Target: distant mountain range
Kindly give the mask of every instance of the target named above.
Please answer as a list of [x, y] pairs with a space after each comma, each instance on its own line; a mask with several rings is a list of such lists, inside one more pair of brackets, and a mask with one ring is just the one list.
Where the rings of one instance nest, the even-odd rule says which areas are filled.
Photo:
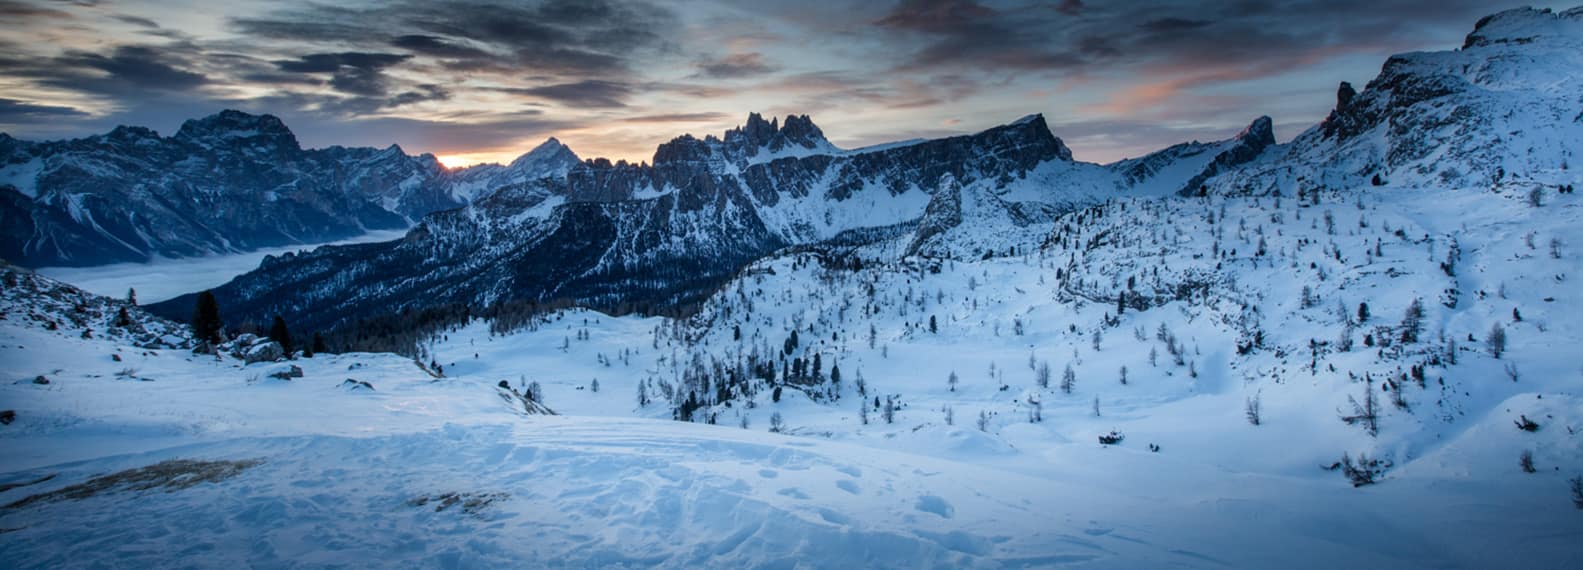
[[187, 121], [172, 138], [141, 127], [119, 127], [107, 134], [72, 140], [36, 143], [0, 136], [0, 257], [25, 266], [78, 266], [258, 249], [263, 247], [319, 243], [358, 235], [371, 230], [405, 228], [426, 214], [459, 206], [483, 192], [544, 176], [559, 176], [580, 160], [554, 139], [508, 166], [486, 165], [459, 170], [444, 169], [431, 155], [410, 156], [394, 145], [383, 149], [335, 147], [305, 150], [279, 118], [228, 110], [209, 117]]
[[[562, 175], [500, 186], [463, 207], [430, 214], [400, 241], [345, 247], [325, 247], [306, 254], [277, 257], [215, 292], [230, 314], [242, 320], [290, 314], [295, 326], [320, 330], [391, 312], [438, 306], [486, 307], [506, 302], [587, 304], [618, 312], [685, 311], [748, 263], [785, 247], [860, 244], [901, 233], [912, 234], [907, 253], [934, 256], [1006, 255], [1006, 243], [1036, 244], [1056, 215], [1114, 197], [1176, 193], [1214, 168], [1226, 168], [1251, 158], [1275, 142], [1267, 119], [1261, 118], [1235, 139], [1189, 146], [1139, 162], [1105, 166], [1074, 162], [1070, 151], [1037, 115], [971, 135], [847, 150], [836, 148], [806, 115], [771, 121], [752, 113], [742, 126], [715, 137], [682, 136], [657, 147], [652, 164], [611, 163], [601, 160], [578, 163]], [[187, 310], [191, 300], [181, 297], [164, 305], [173, 316]]]

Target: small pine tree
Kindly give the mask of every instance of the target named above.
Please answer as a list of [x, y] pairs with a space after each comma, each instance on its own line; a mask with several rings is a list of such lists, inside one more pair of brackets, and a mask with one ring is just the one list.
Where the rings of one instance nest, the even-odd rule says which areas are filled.
[[770, 426], [769, 431], [775, 433], [781, 433], [784, 428], [784, 421], [779, 411], [773, 413], [770, 419]]
[[1504, 328], [1498, 323], [1494, 323], [1487, 337], [1487, 342], [1489, 350], [1493, 358], [1500, 359], [1506, 348], [1506, 334]]
[[191, 322], [194, 337], [201, 341], [213, 344], [221, 342], [221, 331], [223, 327], [216, 299], [212, 291], [203, 291], [198, 295], [193, 317]]
[[1063, 372], [1063, 378], [1060, 384], [1060, 388], [1064, 393], [1071, 394], [1075, 386], [1075, 372], [1070, 363], [1068, 363]]
[[933, 315], [931, 315], [929, 321], [929, 329], [931, 333], [937, 333], [938, 331], [936, 317]]
[[1417, 342], [1422, 326], [1422, 321], [1424, 317], [1424, 310], [1420, 299], [1414, 298], [1406, 310], [1401, 325], [1402, 330], [1401, 337], [1403, 343], [1413, 343]]
[[1251, 425], [1258, 426], [1262, 424], [1261, 407], [1261, 397], [1258, 393], [1247, 398], [1245, 408], [1245, 413], [1247, 420]]
[[127, 304], [133, 306], [137, 306], [138, 304], [135, 288], [129, 288], [127, 295]]
[[958, 374], [954, 371], [949, 373], [947, 382], [950, 391], [955, 392], [957, 387], [959, 383], [959, 378]]
[[293, 352], [293, 344], [289, 330], [282, 316], [277, 315], [274, 318], [268, 337], [272, 340], [280, 344], [283, 351], [289, 357]]
[[1370, 316], [1370, 311], [1366, 302], [1363, 302], [1358, 305], [1357, 314], [1358, 322], [1361, 323], [1367, 322]]
[[590, 386], [591, 392], [595, 393], [599, 392], [600, 385], [598, 380], [596, 378], [591, 381]]
[[987, 428], [990, 420], [990, 416], [987, 410], [981, 410], [977, 418], [976, 423], [977, 428], [982, 432], [987, 432]]
[[1036, 372], [1036, 382], [1039, 387], [1047, 389], [1052, 375], [1048, 361], [1043, 362], [1041, 362]]
[[328, 353], [329, 351], [323, 337], [320, 333], [315, 332], [312, 338], [312, 351], [316, 354]]
[[127, 308], [124, 306], [118, 308], [117, 315], [114, 322], [114, 326], [123, 328], [131, 325], [132, 321]]

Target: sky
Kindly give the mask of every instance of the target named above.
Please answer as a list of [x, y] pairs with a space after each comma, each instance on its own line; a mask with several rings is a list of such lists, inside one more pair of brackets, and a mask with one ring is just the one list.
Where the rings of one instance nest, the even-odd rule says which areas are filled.
[[307, 147], [401, 145], [408, 153], [433, 153], [448, 165], [509, 161], [553, 135], [582, 156], [649, 161], [656, 145], [682, 134], [716, 134], [742, 123], [749, 112], [810, 115], [834, 144], [849, 148], [897, 140], [970, 133], [1039, 112], [1081, 161], [1110, 162], [1187, 141], [1227, 139], [1262, 114], [1274, 118], [1278, 139], [1288, 139], [1319, 120], [1333, 107], [1338, 82], [1367, 83], [1391, 53], [1457, 48], [1480, 16], [1519, 5], [1564, 9], [1564, 4], [1491, 0], [1234, 0], [1221, 2], [1060, 0], [1049, 2], [946, 0], [767, 0], [763, 2], [603, 0], [313, 2], [294, 0], [94, 1], [0, 0], [0, 131], [31, 141], [86, 136], [128, 123], [172, 135], [184, 120], [231, 108], [280, 116]]

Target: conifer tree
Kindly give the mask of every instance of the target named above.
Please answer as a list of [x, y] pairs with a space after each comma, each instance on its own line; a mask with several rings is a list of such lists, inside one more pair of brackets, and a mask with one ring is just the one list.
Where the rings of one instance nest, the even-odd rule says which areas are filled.
[[1413, 343], [1417, 342], [1422, 326], [1422, 321], [1424, 317], [1424, 310], [1420, 299], [1414, 298], [1406, 310], [1401, 325], [1402, 331], [1401, 338], [1404, 343]]
[[220, 335], [223, 325], [219, 312], [218, 304], [212, 291], [204, 291], [198, 295], [194, 315], [191, 321], [194, 337], [203, 342], [214, 343], [220, 342]]
[[293, 345], [289, 330], [284, 320], [280, 315], [276, 315], [274, 319], [268, 335], [270, 339], [280, 344], [283, 351], [289, 357], [293, 351]]

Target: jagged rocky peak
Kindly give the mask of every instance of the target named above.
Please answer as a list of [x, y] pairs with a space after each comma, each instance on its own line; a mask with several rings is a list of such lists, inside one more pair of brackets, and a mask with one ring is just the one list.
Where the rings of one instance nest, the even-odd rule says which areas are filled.
[[1337, 103], [1335, 108], [1336, 112], [1345, 109], [1358, 94], [1350, 82], [1342, 81], [1338, 87], [1337, 96]]
[[228, 109], [216, 114], [202, 118], [185, 121], [174, 137], [176, 140], [203, 146], [232, 145], [269, 146], [287, 150], [300, 151], [300, 146], [293, 133], [279, 118], [269, 114], [255, 115], [235, 110]]
[[1556, 13], [1549, 9], [1537, 9], [1525, 7], [1500, 12], [1483, 18], [1476, 23], [1473, 31], [1466, 36], [1463, 49], [1504, 44], [1528, 44], [1542, 37], [1566, 34], [1569, 30], [1583, 24], [1583, 6]]
[[771, 152], [778, 152], [787, 148], [796, 147], [807, 149], [820, 149], [829, 145], [822, 132], [807, 115], [788, 115], [783, 126], [779, 124], [780, 119], [776, 118], [766, 122], [759, 113], [750, 113], [745, 124], [724, 134], [724, 142], [729, 146], [752, 154], [756, 149], [763, 148]]
[[1275, 144], [1275, 138], [1273, 132], [1273, 120], [1268, 116], [1259, 116], [1235, 137], [1240, 141], [1261, 151], [1266, 148]]
[[155, 131], [146, 127], [121, 125], [116, 127], [104, 136], [109, 140], [126, 141], [145, 139], [158, 139], [160, 135]]
[[984, 140], [997, 147], [1009, 146], [1015, 148], [1035, 150], [1036, 154], [1041, 155], [1041, 160], [1050, 156], [1069, 162], [1073, 160], [1072, 152], [1059, 137], [1054, 136], [1042, 114], [1031, 114], [1009, 124], [995, 127], [971, 136]]
[[667, 164], [705, 162], [711, 153], [709, 142], [694, 137], [690, 134], [684, 134], [658, 146], [654, 155], [653, 164], [657, 166]]
[[840, 151], [827, 141], [823, 133], [807, 115], [788, 115], [783, 125], [778, 117], [767, 121], [758, 113], [750, 113], [744, 125], [726, 131], [721, 138], [710, 136], [700, 139], [690, 134], [685, 134], [659, 146], [654, 156], [654, 165], [685, 163], [705, 163], [712, 158], [738, 162], [743, 162], [767, 156], [797, 156], [822, 153], [834, 153]]
[[788, 153], [805, 154], [809, 151], [831, 152], [838, 150], [826, 140], [824, 134], [807, 115], [789, 115], [784, 118], [784, 125], [778, 117], [766, 122], [759, 113], [750, 113], [744, 125], [724, 133], [722, 141], [728, 153], [736, 157], [750, 158], [765, 152], [771, 155]]

